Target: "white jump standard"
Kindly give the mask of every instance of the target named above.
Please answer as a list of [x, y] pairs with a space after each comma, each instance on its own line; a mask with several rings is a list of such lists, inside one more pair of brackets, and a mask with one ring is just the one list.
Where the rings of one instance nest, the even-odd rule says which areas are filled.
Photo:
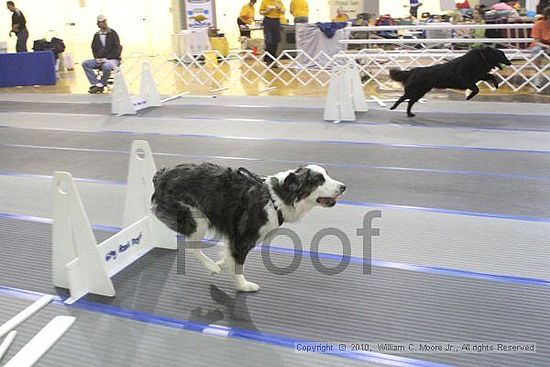
[[97, 243], [77, 189], [70, 173], [64, 172], [55, 172], [54, 177], [53, 254], [53, 284], [57, 287], [69, 289], [70, 297], [65, 302], [69, 304], [90, 293], [106, 296], [115, 296], [115, 290], [111, 278], [125, 268], [154, 248], [177, 249], [177, 240], [176, 233], [170, 230], [150, 212], [150, 201], [153, 191], [152, 177], [157, 170], [149, 144], [145, 141], [134, 141], [132, 145], [123, 218], [123, 230], [101, 243]]
[[120, 116], [130, 114], [135, 114], [140, 110], [151, 107], [160, 107], [164, 103], [181, 97], [190, 93], [187, 91], [167, 98], [162, 101], [152, 74], [150, 65], [145, 61], [142, 65], [140, 89], [140, 94], [136, 97], [132, 97], [130, 93], [121, 69], [120, 67], [116, 68], [114, 72], [115, 76], [115, 80], [113, 88], [111, 107], [111, 113]]
[[368, 108], [363, 89], [359, 70], [356, 64], [348, 62], [345, 66], [335, 66], [332, 72], [325, 107], [324, 116], [324, 120], [331, 121], [338, 123], [342, 121], [355, 121], [356, 117], [355, 112], [367, 112]]

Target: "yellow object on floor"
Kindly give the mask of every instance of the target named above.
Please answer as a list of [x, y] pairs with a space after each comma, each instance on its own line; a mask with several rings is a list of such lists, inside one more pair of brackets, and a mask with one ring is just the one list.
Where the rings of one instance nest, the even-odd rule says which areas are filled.
[[218, 55], [216, 51], [215, 50], [211, 50], [209, 51], [203, 51], [203, 54], [205, 58], [205, 61], [206, 67], [216, 67], [218, 64]]
[[225, 57], [228, 56], [230, 50], [229, 48], [229, 44], [226, 38], [224, 37], [210, 37], [210, 41], [212, 49], [218, 51], [221, 55]]

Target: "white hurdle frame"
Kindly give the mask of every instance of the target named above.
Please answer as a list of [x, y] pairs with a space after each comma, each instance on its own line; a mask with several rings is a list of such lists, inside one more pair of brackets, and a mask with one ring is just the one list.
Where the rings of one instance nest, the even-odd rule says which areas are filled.
[[0, 345], [0, 362], [1, 362], [3, 358], [7, 353], [7, 352], [15, 339], [17, 332], [16, 330], [11, 330], [7, 335], [3, 341]]
[[328, 92], [326, 99], [324, 115], [324, 120], [331, 121], [338, 124], [342, 121], [355, 121], [356, 117], [355, 112], [367, 112], [368, 108], [363, 88], [361, 82], [359, 68], [355, 62], [347, 62], [344, 65], [335, 67], [332, 71]]
[[41, 310], [53, 301], [53, 296], [49, 295], [44, 295], [38, 299], [29, 306], [23, 310], [6, 322], [0, 326], [0, 339], [23, 323], [28, 319]]
[[35, 365], [73, 325], [76, 320], [76, 318], [72, 316], [56, 316], [25, 345], [19, 350], [19, 352], [6, 363], [4, 367], [31, 367]]
[[143, 61], [141, 69], [140, 93], [136, 98], [132, 97], [129, 90], [121, 68], [119, 67], [114, 71], [115, 75], [115, 79], [111, 101], [111, 113], [120, 116], [128, 114], [135, 114], [140, 110], [151, 107], [159, 107], [166, 102], [177, 99], [189, 93], [188, 91], [167, 98], [162, 100], [159, 93], [152, 73], [150, 64]]
[[69, 289], [71, 295], [64, 303], [71, 304], [89, 293], [113, 297], [116, 293], [111, 278], [154, 248], [177, 249], [177, 240], [176, 233], [170, 230], [152, 214], [150, 201], [154, 190], [152, 179], [157, 170], [150, 147], [147, 141], [138, 140], [133, 142], [131, 150], [123, 218], [123, 229], [98, 245], [96, 240], [76, 186], [70, 172], [54, 172], [53, 184], [54, 204], [53, 227], [53, 284], [57, 287]]

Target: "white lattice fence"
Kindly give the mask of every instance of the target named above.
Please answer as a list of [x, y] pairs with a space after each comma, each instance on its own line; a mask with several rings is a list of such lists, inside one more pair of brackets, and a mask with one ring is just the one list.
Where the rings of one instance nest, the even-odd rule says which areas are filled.
[[142, 53], [134, 53], [127, 55], [125, 55], [121, 64], [121, 68], [124, 74], [126, 82], [131, 92], [136, 93], [139, 89], [141, 78], [141, 66], [143, 62], [147, 62], [150, 64], [153, 77], [157, 85], [162, 85], [166, 83], [172, 83], [175, 75], [175, 63], [170, 59], [171, 55], [166, 55], [148, 56]]
[[[464, 55], [466, 51], [440, 50], [434, 50], [426, 49], [418, 51], [389, 51], [381, 49], [371, 50], [364, 50], [352, 55], [348, 54], [335, 56], [346, 58], [353, 57], [359, 64], [364, 77], [364, 84], [374, 83], [380, 86], [384, 85], [388, 80], [389, 69], [395, 68], [400, 69], [408, 69], [416, 67], [428, 66], [445, 62]], [[538, 56], [533, 56], [529, 50], [509, 49], [503, 51], [512, 62], [511, 66], [503, 70], [497, 70], [493, 73], [498, 76], [501, 84], [506, 86], [515, 92], [528, 87], [532, 88], [539, 92], [550, 86], [550, 55], [541, 52]], [[537, 66], [535, 62], [537, 58], [541, 59], [541, 67]], [[491, 84], [483, 82], [488, 88], [493, 88]]]
[[[297, 88], [324, 87], [328, 85], [332, 68], [350, 61], [358, 63], [363, 77], [363, 85], [373, 85], [386, 88], [401, 88], [393, 83], [389, 83], [389, 68], [406, 69], [442, 63], [462, 55], [467, 51], [455, 51], [446, 49], [398, 50], [363, 49], [359, 52], [342, 52], [332, 57], [323, 52], [313, 57], [300, 50], [284, 51], [270, 66], [263, 63], [264, 55], [255, 55], [249, 51], [234, 51], [225, 56], [216, 51], [206, 51], [197, 55], [186, 55], [179, 57], [175, 55], [165, 55], [150, 57], [140, 54], [126, 56], [122, 66], [131, 89], [138, 84], [140, 66], [143, 61], [147, 61], [151, 64], [155, 80], [159, 86], [165, 83], [177, 84], [181, 88], [205, 87], [212, 91], [224, 89], [235, 83], [261, 88], [278, 87], [293, 87]], [[505, 52], [513, 64], [504, 70], [499, 70], [494, 73], [501, 79], [501, 84], [508, 86], [513, 92], [527, 88], [540, 92], [550, 85], [550, 56], [546, 54], [538, 55], [543, 61], [540, 68], [534, 62], [536, 57], [531, 55], [530, 50], [508, 49]], [[484, 82], [489, 88], [493, 86]]]

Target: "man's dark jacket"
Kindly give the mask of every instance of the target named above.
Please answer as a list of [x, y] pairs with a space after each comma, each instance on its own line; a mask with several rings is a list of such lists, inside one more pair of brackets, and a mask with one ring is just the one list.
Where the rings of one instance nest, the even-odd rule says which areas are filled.
[[120, 60], [122, 50], [118, 34], [114, 30], [109, 28], [106, 34], [105, 48], [102, 44], [100, 38], [100, 32], [97, 32], [94, 36], [92, 43], [92, 50], [94, 58], [97, 59], [103, 58], [108, 59], [113, 59]]

